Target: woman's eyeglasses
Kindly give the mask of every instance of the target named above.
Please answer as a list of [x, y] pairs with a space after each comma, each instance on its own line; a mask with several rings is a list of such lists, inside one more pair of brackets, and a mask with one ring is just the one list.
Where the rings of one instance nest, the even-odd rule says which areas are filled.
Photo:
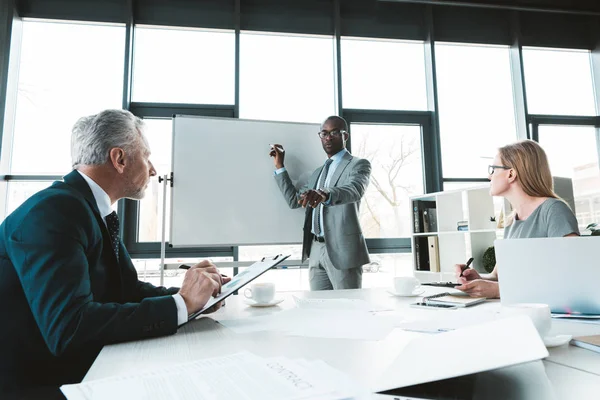
[[343, 130], [339, 130], [325, 131], [324, 130], [319, 132], [318, 131], [318, 136], [322, 139], [324, 139], [328, 137], [329, 136], [335, 137], [335, 138], [339, 137], [344, 133], [346, 133], [347, 132]]
[[503, 169], [507, 170], [511, 169], [511, 167], [505, 166], [493, 165], [489, 165], [488, 168], [488, 174], [491, 175], [494, 173], [495, 169], [500, 168], [498, 169]]

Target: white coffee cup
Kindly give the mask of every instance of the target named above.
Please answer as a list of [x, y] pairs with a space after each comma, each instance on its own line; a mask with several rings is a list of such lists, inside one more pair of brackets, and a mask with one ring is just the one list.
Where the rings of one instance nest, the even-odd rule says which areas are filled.
[[501, 309], [501, 315], [525, 315], [529, 316], [542, 339], [547, 336], [551, 328], [552, 321], [550, 308], [547, 304], [533, 303], [517, 303], [511, 304], [503, 305]]
[[413, 293], [417, 289], [421, 286], [419, 280], [414, 277], [394, 277], [394, 289], [397, 295], [409, 295]]
[[275, 295], [275, 286], [273, 283], [266, 282], [262, 283], [256, 283], [252, 284], [250, 288], [246, 288], [244, 292], [245, 297], [253, 300], [259, 304], [267, 304], [273, 300]]

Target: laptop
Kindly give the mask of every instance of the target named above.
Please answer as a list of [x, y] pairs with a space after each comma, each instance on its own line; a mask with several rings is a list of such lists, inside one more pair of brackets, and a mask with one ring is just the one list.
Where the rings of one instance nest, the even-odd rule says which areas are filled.
[[521, 303], [547, 303], [553, 313], [572, 314], [600, 314], [600, 237], [585, 236], [587, 237], [573, 237], [495, 240], [495, 251], [498, 271], [500, 294], [502, 304]]

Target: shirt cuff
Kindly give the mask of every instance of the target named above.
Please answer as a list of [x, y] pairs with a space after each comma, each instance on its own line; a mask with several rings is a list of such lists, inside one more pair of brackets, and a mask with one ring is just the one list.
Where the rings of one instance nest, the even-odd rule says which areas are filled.
[[287, 168], [283, 167], [281, 168], [280, 168], [274, 171], [274, 174], [277, 175], [278, 175], [286, 171], [286, 169]]
[[188, 320], [188, 311], [184, 300], [182, 296], [178, 293], [173, 295], [172, 296], [176, 304], [177, 309], [177, 313], [178, 325], [179, 326], [187, 322]]

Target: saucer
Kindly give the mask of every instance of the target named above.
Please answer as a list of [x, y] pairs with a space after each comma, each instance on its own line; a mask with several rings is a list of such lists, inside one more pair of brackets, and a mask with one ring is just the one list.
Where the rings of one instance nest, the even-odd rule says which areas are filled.
[[567, 343], [572, 339], [572, 335], [558, 335], [554, 336], [547, 336], [543, 338], [543, 341], [546, 347], [557, 347], [563, 345]]
[[396, 293], [393, 289], [388, 289], [387, 292], [394, 296], [399, 297], [414, 297], [419, 296], [425, 292], [425, 289], [423, 288], [419, 288], [421, 289], [418, 289], [409, 294], [400, 294]]
[[282, 298], [274, 298], [274, 299], [267, 303], [258, 303], [255, 301], [251, 299], [246, 298], [244, 301], [247, 305], [254, 307], [267, 307], [274, 306], [284, 301], [284, 299]]

